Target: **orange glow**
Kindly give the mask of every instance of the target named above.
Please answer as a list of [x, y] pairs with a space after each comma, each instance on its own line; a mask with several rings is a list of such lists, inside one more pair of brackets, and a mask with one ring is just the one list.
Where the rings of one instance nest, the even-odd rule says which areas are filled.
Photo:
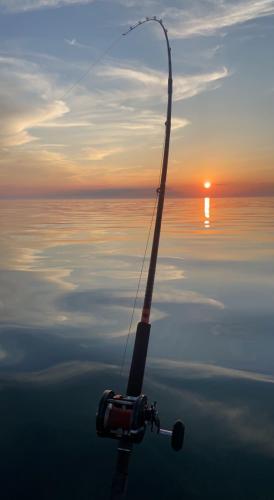
[[209, 181], [205, 181], [204, 183], [204, 187], [205, 189], [209, 189], [211, 186], [211, 182]]

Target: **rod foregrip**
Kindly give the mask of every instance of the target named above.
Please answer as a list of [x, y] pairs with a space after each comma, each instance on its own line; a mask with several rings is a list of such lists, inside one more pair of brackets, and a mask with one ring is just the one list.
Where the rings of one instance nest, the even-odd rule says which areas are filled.
[[130, 457], [132, 449], [132, 444], [126, 438], [122, 438], [119, 442], [117, 459], [115, 472], [113, 477], [111, 491], [110, 500], [118, 500], [122, 499], [126, 497], [128, 476], [128, 470]]
[[149, 323], [139, 322], [137, 328], [134, 347], [127, 389], [127, 395], [138, 397], [142, 392], [143, 381], [146, 361], [150, 332], [151, 325]]

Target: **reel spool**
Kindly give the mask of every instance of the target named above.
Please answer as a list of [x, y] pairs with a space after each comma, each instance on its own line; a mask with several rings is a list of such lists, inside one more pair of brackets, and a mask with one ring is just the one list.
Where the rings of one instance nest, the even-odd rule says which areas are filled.
[[146, 424], [145, 419], [145, 409], [147, 404], [147, 400], [146, 396], [142, 395], [138, 397], [133, 397], [117, 395], [111, 390], [105, 390], [99, 404], [98, 411], [96, 417], [96, 427], [97, 435], [101, 437], [108, 437], [114, 439], [121, 439], [121, 437], [125, 436], [129, 437], [132, 442], [137, 443], [142, 441], [145, 431]]
[[97, 435], [101, 437], [106, 437], [119, 440], [125, 437], [132, 443], [140, 443], [143, 439], [148, 423], [152, 432], [155, 428], [157, 433], [171, 437], [171, 446], [175, 451], [179, 451], [183, 446], [185, 426], [182, 421], [177, 420], [174, 425], [172, 431], [160, 428], [160, 422], [155, 402], [149, 406], [145, 395], [141, 395], [137, 397], [123, 396], [115, 393], [111, 390], [105, 390], [100, 401], [96, 417], [96, 427]]

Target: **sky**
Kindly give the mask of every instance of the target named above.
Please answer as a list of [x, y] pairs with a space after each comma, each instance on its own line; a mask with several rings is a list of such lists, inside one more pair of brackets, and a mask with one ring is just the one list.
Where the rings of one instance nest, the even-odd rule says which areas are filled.
[[167, 94], [167, 54], [163, 33], [156, 23], [146, 23], [125, 37], [121, 36], [135, 21], [155, 15], [162, 19], [168, 30], [172, 52], [174, 87], [171, 147], [168, 180], [169, 193], [178, 196], [193, 196], [201, 194], [204, 180], [212, 181], [212, 195], [274, 195], [274, 146], [273, 139], [274, 117], [274, 72], [273, 57], [274, 35], [274, 0], [0, 0], [0, 106], [1, 118], [0, 141], [0, 197], [16, 197], [135, 196], [154, 192], [158, 182], [162, 153]]

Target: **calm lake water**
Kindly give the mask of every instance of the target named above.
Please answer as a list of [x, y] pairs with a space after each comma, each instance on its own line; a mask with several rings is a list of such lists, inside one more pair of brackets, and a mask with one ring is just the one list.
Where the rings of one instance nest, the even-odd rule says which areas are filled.
[[[136, 324], [139, 320], [146, 275], [144, 271], [123, 373], [120, 369], [154, 202], [150, 200], [34, 200], [30, 201], [1, 201], [0, 365], [1, 399], [0, 425], [1, 441], [1, 488], [3, 500], [41, 499], [60, 500], [107, 499], [116, 455], [116, 443], [95, 437], [94, 417], [98, 400], [106, 387], [122, 393], [125, 389]], [[135, 448], [131, 463], [128, 498], [193, 499], [273, 500], [274, 496], [274, 237], [274, 198], [205, 199], [173, 199], [166, 201], [153, 304], [151, 338], [144, 390], [152, 401], [157, 400], [163, 427], [170, 427], [175, 419], [182, 418], [186, 425], [185, 450], [176, 454], [171, 450], [168, 439], [148, 432], [143, 443]]]

